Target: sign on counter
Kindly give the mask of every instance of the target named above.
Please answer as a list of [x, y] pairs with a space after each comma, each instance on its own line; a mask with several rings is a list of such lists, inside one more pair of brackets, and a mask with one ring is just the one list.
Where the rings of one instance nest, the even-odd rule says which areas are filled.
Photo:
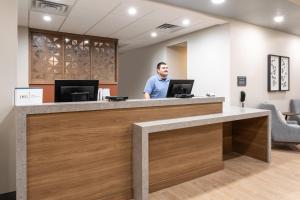
[[33, 105], [42, 104], [43, 102], [43, 89], [41, 88], [15, 88], [15, 104], [16, 106], [29, 105]]

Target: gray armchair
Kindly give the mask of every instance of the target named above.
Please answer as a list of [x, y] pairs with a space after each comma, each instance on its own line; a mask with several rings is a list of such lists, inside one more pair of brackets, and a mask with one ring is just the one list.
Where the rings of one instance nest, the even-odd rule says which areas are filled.
[[[300, 100], [292, 99], [290, 102], [290, 112], [293, 113], [300, 113]], [[298, 124], [300, 124], [300, 115], [294, 115], [289, 118], [292, 120], [297, 121]]]
[[291, 124], [286, 122], [282, 116], [281, 117], [282, 114], [276, 109], [274, 105], [270, 104], [263, 104], [259, 105], [259, 108], [262, 109], [270, 110], [271, 112], [272, 117], [271, 122], [272, 120], [271, 127], [272, 142], [283, 143], [291, 143], [300, 144], [300, 126], [292, 122]]

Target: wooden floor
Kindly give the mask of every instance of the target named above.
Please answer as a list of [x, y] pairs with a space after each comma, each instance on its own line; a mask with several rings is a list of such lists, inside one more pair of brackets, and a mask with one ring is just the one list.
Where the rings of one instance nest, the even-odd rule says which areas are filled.
[[244, 156], [235, 157], [225, 161], [225, 169], [219, 172], [206, 176], [166, 189], [150, 194], [150, 200], [300, 200], [300, 147], [298, 144], [298, 148], [294, 147], [277, 147], [272, 150], [272, 162], [269, 164]]

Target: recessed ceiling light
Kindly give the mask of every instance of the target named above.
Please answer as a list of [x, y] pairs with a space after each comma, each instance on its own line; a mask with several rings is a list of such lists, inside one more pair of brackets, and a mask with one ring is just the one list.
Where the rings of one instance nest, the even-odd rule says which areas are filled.
[[152, 32], [151, 35], [151, 37], [155, 38], [155, 36], [156, 38], [158, 34], [156, 32]]
[[133, 7], [130, 7], [128, 10], [128, 14], [132, 16], [136, 15], [137, 13], [137, 9]]
[[85, 40], [84, 43], [85, 44], [89, 44], [89, 40]]
[[43, 17], [44, 21], [50, 22], [52, 20], [51, 16], [47, 15], [46, 15], [44, 16]]
[[186, 26], [190, 25], [190, 20], [188, 19], [184, 19], [182, 22], [183, 25]]
[[227, 0], [212, 0], [210, 1], [214, 4], [221, 4], [225, 2]]
[[272, 19], [277, 23], [282, 23], [284, 20], [284, 16], [276, 16]]

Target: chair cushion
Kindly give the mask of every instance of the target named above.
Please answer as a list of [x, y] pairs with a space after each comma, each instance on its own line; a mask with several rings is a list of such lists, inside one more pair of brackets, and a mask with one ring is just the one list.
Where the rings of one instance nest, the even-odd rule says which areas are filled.
[[278, 116], [281, 118], [279, 119], [283, 119], [281, 120], [286, 123], [285, 117], [276, 107], [276, 110], [278, 114]]

